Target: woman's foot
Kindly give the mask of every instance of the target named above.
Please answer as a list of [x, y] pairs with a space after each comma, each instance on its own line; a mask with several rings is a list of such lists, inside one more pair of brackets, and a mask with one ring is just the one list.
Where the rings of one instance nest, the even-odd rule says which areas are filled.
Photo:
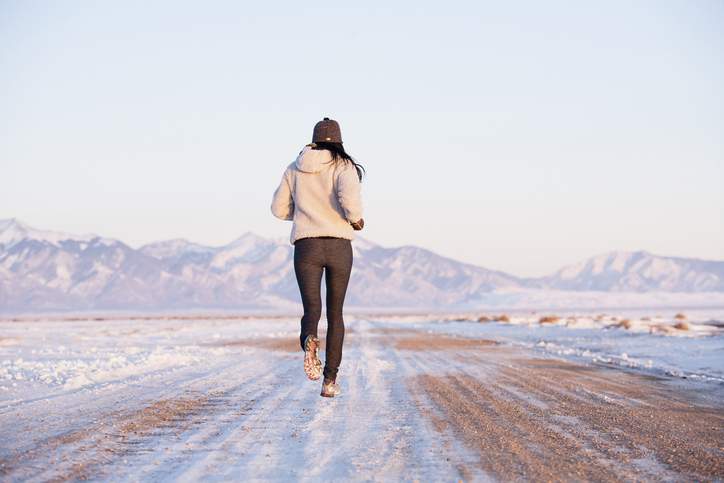
[[305, 338], [304, 349], [305, 354], [304, 359], [304, 370], [307, 376], [311, 380], [318, 380], [322, 374], [322, 363], [318, 356], [319, 344], [319, 338], [309, 335]]
[[341, 390], [339, 386], [336, 382], [337, 381], [325, 378], [323, 382], [321, 394], [319, 394], [323, 397], [334, 397], [340, 394]]

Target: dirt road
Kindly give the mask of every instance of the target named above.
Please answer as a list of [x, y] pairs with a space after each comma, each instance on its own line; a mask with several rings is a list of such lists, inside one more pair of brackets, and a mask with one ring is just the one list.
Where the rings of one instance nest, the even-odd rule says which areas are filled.
[[672, 480], [710, 481], [724, 478], [724, 412], [720, 405], [694, 397], [666, 379], [536, 356], [532, 353], [491, 341], [432, 334], [360, 319], [349, 327], [340, 379], [344, 395], [334, 399], [319, 398], [319, 383], [304, 380], [298, 342], [294, 337], [266, 338], [255, 333], [236, 338], [194, 337], [197, 346], [224, 349], [212, 359], [184, 367], [160, 370], [110, 381], [103, 385], [5, 401], [0, 406], [0, 477], [1, 481], [89, 479], [167, 481], [267, 479], [276, 480], [368, 480], [571, 481]]

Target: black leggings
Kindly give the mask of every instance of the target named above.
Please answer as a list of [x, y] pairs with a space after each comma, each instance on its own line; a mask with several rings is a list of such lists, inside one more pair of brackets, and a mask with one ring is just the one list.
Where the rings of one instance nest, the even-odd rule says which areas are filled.
[[321, 277], [324, 269], [326, 285], [326, 310], [327, 320], [326, 357], [324, 371], [324, 378], [335, 379], [341, 361], [344, 336], [343, 305], [352, 267], [353, 257], [351, 243], [348, 239], [328, 237], [301, 238], [295, 242], [294, 257], [294, 268], [301, 295], [304, 311], [301, 321], [300, 342], [303, 350], [304, 339], [309, 335], [317, 336], [318, 323], [321, 317], [322, 306], [321, 299]]

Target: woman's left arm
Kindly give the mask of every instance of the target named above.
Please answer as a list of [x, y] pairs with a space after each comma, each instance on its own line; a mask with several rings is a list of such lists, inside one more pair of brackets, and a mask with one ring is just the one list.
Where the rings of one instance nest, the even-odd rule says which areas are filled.
[[337, 197], [348, 221], [352, 224], [359, 222], [362, 218], [361, 184], [356, 169], [349, 163], [344, 166], [339, 172], [337, 182]]
[[292, 196], [290, 174], [287, 168], [283, 176], [280, 184], [274, 193], [271, 205], [271, 210], [274, 216], [283, 220], [293, 220], [294, 208], [294, 201]]

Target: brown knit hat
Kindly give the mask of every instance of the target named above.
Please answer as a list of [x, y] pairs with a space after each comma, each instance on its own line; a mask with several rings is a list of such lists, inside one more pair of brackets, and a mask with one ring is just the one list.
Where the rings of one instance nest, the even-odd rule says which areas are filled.
[[342, 143], [341, 131], [338, 122], [325, 117], [324, 119], [316, 124], [314, 128], [312, 143], [321, 142], [325, 142]]

